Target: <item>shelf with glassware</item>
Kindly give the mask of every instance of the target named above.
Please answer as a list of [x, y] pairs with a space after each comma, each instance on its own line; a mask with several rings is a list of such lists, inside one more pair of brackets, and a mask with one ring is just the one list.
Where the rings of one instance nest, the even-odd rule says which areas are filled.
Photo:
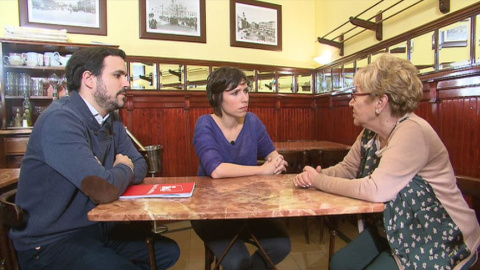
[[[104, 46], [105, 45], [53, 42], [49, 42], [3, 39], [0, 38], [0, 55], [2, 59], [0, 69], [4, 81], [0, 85], [1, 89], [1, 118], [2, 122], [1, 129], [13, 130], [18, 129], [25, 129], [31, 128], [42, 111], [46, 109], [52, 101], [66, 95], [65, 65], [74, 52], [84, 48]], [[114, 48], [118, 48], [118, 46], [108, 45], [108, 47]]]
[[4, 128], [8, 129], [31, 128], [42, 111], [54, 100], [66, 95], [64, 67], [28, 67], [26, 66], [12, 67], [5, 65], [4, 68], [5, 72], [4, 103]]

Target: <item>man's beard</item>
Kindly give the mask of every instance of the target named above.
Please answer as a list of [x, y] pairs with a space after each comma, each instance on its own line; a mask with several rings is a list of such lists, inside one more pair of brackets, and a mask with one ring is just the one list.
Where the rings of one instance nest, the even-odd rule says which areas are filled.
[[97, 88], [95, 94], [94, 93], [94, 98], [97, 104], [103, 108], [107, 113], [109, 113], [117, 109], [119, 109], [123, 107], [125, 103], [124, 99], [122, 105], [118, 100], [118, 96], [120, 93], [124, 93], [124, 90], [122, 90], [118, 91], [114, 97], [110, 96], [107, 95], [106, 87], [103, 83], [103, 81], [99, 79], [97, 84]]

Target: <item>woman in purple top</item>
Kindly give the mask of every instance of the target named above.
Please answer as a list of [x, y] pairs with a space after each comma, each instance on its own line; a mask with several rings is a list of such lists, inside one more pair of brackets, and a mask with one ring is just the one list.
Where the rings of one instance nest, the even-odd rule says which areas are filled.
[[[197, 122], [193, 141], [200, 162], [198, 175], [216, 178], [234, 177], [265, 174], [279, 174], [286, 170], [287, 163], [277, 151], [263, 124], [255, 114], [248, 113], [249, 89], [249, 82], [245, 74], [237, 68], [223, 67], [216, 70], [209, 76], [207, 86], [207, 97], [214, 110], [214, 114], [200, 116]], [[217, 258], [221, 257], [235, 235], [246, 225], [248, 229], [258, 240], [274, 264], [278, 264], [289, 254], [291, 247], [290, 239], [286, 230], [282, 223], [275, 219], [251, 219], [247, 220], [212, 220], [192, 221], [192, 227], [198, 235], [212, 251]], [[249, 241], [250, 235], [244, 230], [225, 256], [222, 262], [223, 269], [266, 269], [272, 267], [258, 249], [252, 256], [245, 245], [245, 241]], [[260, 166], [256, 165], [258, 157], [265, 158], [265, 163]]]

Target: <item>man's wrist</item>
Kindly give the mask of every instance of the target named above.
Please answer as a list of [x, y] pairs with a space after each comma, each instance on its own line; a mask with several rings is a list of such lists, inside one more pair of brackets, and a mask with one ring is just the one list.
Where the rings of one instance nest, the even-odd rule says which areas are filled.
[[134, 171], [134, 166], [133, 165], [123, 164], [129, 167], [131, 170], [133, 174]]

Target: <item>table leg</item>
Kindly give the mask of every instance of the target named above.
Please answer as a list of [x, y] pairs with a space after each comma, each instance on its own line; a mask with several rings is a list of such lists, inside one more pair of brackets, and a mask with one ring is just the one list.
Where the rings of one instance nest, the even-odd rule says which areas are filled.
[[277, 269], [275, 265], [271, 260], [271, 259], [261, 245], [258, 240], [247, 228], [248, 232], [252, 238], [256, 245], [260, 250], [267, 260], [273, 267], [273, 269]]
[[241, 228], [237, 234], [234, 237], [227, 248], [226, 249], [218, 261], [215, 263], [214, 270], [219, 269], [219, 267], [224, 258], [235, 242], [238, 238], [240, 234], [246, 226], [246, 222]]
[[234, 237], [227, 248], [226, 249], [219, 260], [215, 263], [214, 270], [219, 269], [219, 267], [224, 258], [235, 242], [238, 238], [242, 231], [246, 229], [257, 247], [262, 253], [267, 260], [273, 267], [273, 269], [277, 270], [276, 266], [275, 265], [271, 260], [271, 259], [263, 248], [258, 240], [255, 236], [255, 235], [251, 233], [247, 226], [247, 222], [246, 220], [244, 224], [239, 231]]

